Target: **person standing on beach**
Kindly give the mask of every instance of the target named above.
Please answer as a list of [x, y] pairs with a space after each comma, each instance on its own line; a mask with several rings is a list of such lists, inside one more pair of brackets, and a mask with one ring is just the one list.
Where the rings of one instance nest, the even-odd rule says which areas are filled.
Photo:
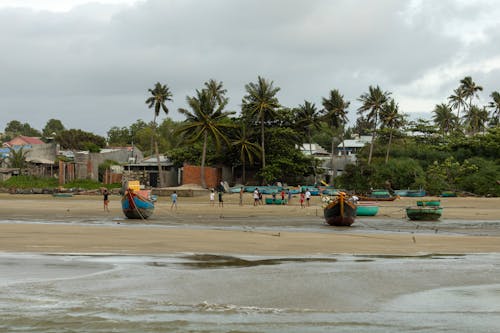
[[305, 207], [304, 204], [305, 195], [304, 192], [300, 192], [300, 204], [303, 209]]
[[178, 196], [175, 190], [171, 195], [172, 204], [171, 206], [171, 210], [175, 207], [176, 210], [177, 208], [177, 200]]
[[219, 189], [218, 194], [218, 200], [219, 204], [218, 202], [219, 207], [223, 207], [224, 206], [223, 201], [223, 193], [222, 189]]
[[306, 204], [308, 208], [310, 205], [311, 193], [309, 189], [307, 189], [305, 193]]
[[255, 206], [257, 206], [259, 203], [259, 192], [257, 188], [256, 187], [253, 193], [254, 205]]
[[212, 189], [210, 193], [210, 204], [213, 208], [215, 204], [215, 196], [214, 189]]
[[107, 188], [106, 187], [103, 191], [103, 197], [104, 207], [104, 211], [110, 212], [109, 211], [109, 206], [108, 208], [109, 200], [109, 192]]
[[243, 204], [243, 198], [244, 188], [242, 187], [240, 188], [239, 197], [239, 205], [242, 206]]
[[283, 188], [281, 191], [281, 204], [284, 205], [285, 203], [285, 192]]

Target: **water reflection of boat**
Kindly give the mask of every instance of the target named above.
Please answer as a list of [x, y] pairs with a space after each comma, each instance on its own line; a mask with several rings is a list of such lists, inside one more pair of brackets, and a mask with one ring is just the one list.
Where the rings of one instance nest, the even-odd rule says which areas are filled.
[[331, 199], [328, 199], [329, 201], [324, 209], [324, 215], [326, 223], [333, 226], [349, 226], [353, 224], [355, 220], [356, 214], [356, 204], [348, 199], [344, 192], [340, 192], [337, 196]]

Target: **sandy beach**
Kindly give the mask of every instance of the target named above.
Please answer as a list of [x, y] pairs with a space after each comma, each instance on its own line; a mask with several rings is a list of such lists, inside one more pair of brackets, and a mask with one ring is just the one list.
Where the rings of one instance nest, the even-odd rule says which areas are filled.
[[[180, 197], [177, 210], [171, 210], [169, 198], [160, 198], [153, 217], [146, 221], [124, 219], [120, 207], [119, 196], [111, 196], [110, 213], [102, 211], [102, 196], [76, 196], [69, 198], [55, 198], [47, 195], [18, 195], [0, 194], [0, 214], [2, 218], [0, 225], [0, 251], [9, 252], [154, 254], [199, 253], [277, 255], [354, 254], [379, 254], [412, 255], [431, 253], [477, 253], [500, 252], [500, 236], [487, 233], [482, 235], [423, 233], [417, 229], [404, 232], [351, 232], [356, 228], [335, 228], [323, 226], [320, 197], [313, 197], [310, 207], [301, 208], [295, 197], [288, 206], [266, 205], [254, 207], [250, 194], [245, 194], [244, 205], [240, 207], [238, 194], [225, 194], [223, 207], [210, 207], [208, 197]], [[474, 224], [474, 221], [500, 221], [500, 198], [440, 198], [444, 210], [443, 220], [464, 221]], [[379, 202], [381, 208], [377, 218], [406, 225], [410, 223], [404, 219], [404, 208], [415, 203], [416, 198], [402, 198], [392, 202]], [[322, 226], [317, 230], [290, 229], [288, 224], [298, 223], [302, 226]], [[273, 224], [273, 229], [259, 228], [269, 223]], [[85, 221], [102, 221], [106, 222], [102, 223], [85, 223]], [[442, 222], [429, 222], [435, 226]]]

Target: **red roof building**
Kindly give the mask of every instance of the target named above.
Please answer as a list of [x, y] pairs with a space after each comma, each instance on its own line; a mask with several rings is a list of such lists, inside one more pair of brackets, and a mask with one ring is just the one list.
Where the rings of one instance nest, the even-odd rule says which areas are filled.
[[22, 146], [31, 145], [45, 144], [43, 141], [38, 138], [34, 137], [23, 136], [19, 136], [7, 142], [3, 143], [3, 146], [6, 147]]

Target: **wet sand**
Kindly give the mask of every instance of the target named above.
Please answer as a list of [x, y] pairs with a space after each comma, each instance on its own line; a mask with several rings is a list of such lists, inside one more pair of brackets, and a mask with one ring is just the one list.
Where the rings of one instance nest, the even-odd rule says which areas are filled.
[[[266, 205], [254, 207], [250, 194], [246, 194], [243, 207], [238, 205], [238, 194], [224, 195], [224, 208], [210, 207], [208, 197], [179, 198], [179, 207], [171, 211], [168, 198], [160, 198], [153, 219], [146, 221], [123, 220], [118, 196], [111, 196], [110, 214], [102, 210], [102, 196], [75, 196], [71, 198], [55, 198], [43, 195], [16, 195], [0, 194], [0, 252], [78, 253], [155, 254], [196, 253], [275, 255], [358, 254], [380, 254], [413, 255], [427, 253], [455, 254], [500, 252], [500, 236], [445, 235], [413, 232], [394, 233], [388, 232], [353, 232], [348, 228], [322, 228], [321, 232], [287, 229], [287, 219], [315, 225], [322, 223], [322, 209], [319, 197], [313, 197], [310, 207], [300, 208], [295, 197], [289, 206]], [[471, 223], [475, 221], [500, 221], [500, 198], [441, 198], [441, 203], [444, 208], [443, 219], [462, 220]], [[381, 208], [377, 218], [387, 220], [403, 220], [404, 208], [415, 203], [416, 198], [402, 198], [392, 202], [379, 202]], [[231, 230], [203, 227], [203, 222], [210, 220], [226, 221], [226, 225], [248, 226], [248, 229]], [[271, 231], [260, 227], [273, 220], [280, 221]], [[90, 224], [80, 223], [88, 220], [107, 221], [101, 224]]]

